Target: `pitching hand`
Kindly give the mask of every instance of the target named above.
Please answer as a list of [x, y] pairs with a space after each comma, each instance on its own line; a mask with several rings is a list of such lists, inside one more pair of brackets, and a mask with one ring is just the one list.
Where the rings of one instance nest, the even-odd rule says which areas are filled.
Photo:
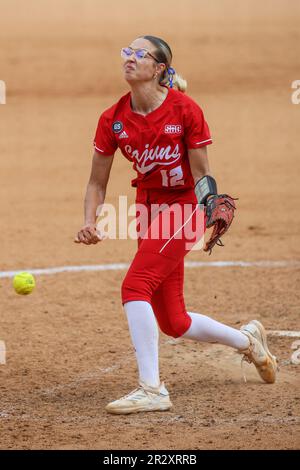
[[77, 234], [74, 240], [75, 243], [83, 243], [87, 245], [96, 244], [104, 239], [106, 237], [102, 237], [100, 233], [97, 231], [96, 226], [95, 224], [87, 224], [86, 226], [85, 224]]

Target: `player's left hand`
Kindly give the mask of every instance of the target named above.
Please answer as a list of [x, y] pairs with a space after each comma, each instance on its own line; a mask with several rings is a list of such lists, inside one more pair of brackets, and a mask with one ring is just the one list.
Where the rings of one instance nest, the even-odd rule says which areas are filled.
[[211, 254], [213, 247], [217, 244], [223, 247], [223, 242], [219, 239], [226, 233], [230, 226], [233, 220], [234, 216], [234, 212], [236, 209], [234, 198], [226, 194], [224, 194], [211, 196], [208, 200], [206, 206], [206, 217], [207, 215], [206, 224], [207, 228], [213, 227], [213, 231], [211, 235], [204, 248], [204, 251], [209, 251], [209, 254]]

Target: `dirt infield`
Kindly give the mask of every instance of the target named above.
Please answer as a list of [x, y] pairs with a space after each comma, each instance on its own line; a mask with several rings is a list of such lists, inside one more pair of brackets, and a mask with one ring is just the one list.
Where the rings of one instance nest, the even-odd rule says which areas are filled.
[[[188, 93], [203, 107], [215, 141], [209, 149], [211, 168], [221, 189], [239, 197], [237, 216], [223, 248], [216, 247], [211, 257], [199, 251], [189, 254], [188, 261], [300, 261], [299, 170], [300, 105], [291, 104], [291, 83], [300, 78], [300, 2], [279, 0], [260, 2], [256, 0], [208, 2], [188, 0], [174, 9], [174, 1], [167, 0], [158, 7], [154, 3], [142, 6], [137, 0], [115, 1], [113, 11], [107, 7], [107, 2], [96, 0], [56, 0], [34, 1], [2, 0], [0, 19], [0, 80], [6, 81], [7, 105], [0, 105], [0, 163], [1, 271], [62, 266], [130, 262], [135, 251], [135, 242], [108, 240], [97, 246], [76, 246], [72, 240], [82, 221], [83, 197], [90, 169], [93, 137], [99, 114], [127, 90], [120, 71], [119, 49], [138, 35], [148, 33], [164, 36], [173, 48], [175, 68], [188, 80]], [[1, 365], [0, 449], [296, 449], [300, 447], [300, 365], [290, 363], [294, 338], [270, 336], [270, 347], [278, 357], [281, 368], [275, 385], [262, 384], [254, 369], [246, 365], [247, 384], [243, 381], [239, 356], [228, 348], [172, 339], [161, 334], [161, 370], [175, 407], [169, 412], [116, 417], [105, 414], [104, 404], [136, 387], [136, 366], [125, 319], [120, 302], [120, 287], [125, 270], [97, 272], [64, 273], [51, 276], [37, 276], [37, 288], [30, 297], [17, 296], [12, 290], [11, 279], [0, 278], [0, 340], [6, 341], [7, 365]], [[251, 318], [261, 319], [268, 330], [300, 331], [300, 264], [281, 267], [207, 267], [187, 269], [185, 283], [186, 304], [189, 310], [204, 313], [237, 328]], [[116, 203], [120, 194], [127, 194], [133, 203], [134, 192], [130, 185], [132, 174], [127, 161], [118, 153], [115, 158], [106, 202]]]

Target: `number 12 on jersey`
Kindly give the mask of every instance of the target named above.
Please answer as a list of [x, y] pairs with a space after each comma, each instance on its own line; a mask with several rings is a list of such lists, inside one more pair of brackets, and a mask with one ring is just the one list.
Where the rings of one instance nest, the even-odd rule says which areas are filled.
[[183, 172], [181, 166], [176, 167], [170, 170], [159, 170], [161, 171], [162, 179], [162, 186], [167, 187], [180, 185], [184, 185]]

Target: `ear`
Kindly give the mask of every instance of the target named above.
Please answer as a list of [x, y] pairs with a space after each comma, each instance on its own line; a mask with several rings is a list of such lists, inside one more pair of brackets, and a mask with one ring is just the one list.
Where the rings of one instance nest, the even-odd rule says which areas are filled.
[[156, 64], [156, 71], [154, 77], [155, 79], [158, 76], [162, 76], [163, 73], [166, 68], [166, 65], [163, 63], [158, 63], [160, 64]]
[[159, 74], [163, 72], [166, 68], [166, 64], [162, 63], [159, 63], [158, 65], [157, 63], [158, 71]]

